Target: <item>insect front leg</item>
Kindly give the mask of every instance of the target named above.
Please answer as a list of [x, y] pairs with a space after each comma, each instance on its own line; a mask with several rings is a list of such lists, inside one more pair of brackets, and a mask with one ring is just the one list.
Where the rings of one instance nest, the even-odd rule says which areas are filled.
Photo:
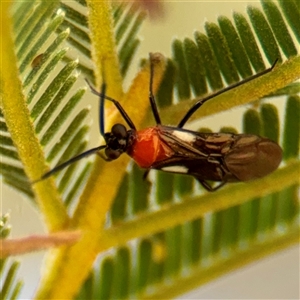
[[149, 92], [149, 99], [153, 115], [157, 125], [162, 123], [161, 122], [161, 121], [157, 106], [155, 98], [153, 91], [153, 86], [154, 68], [154, 59], [153, 54], [150, 53], [150, 73]]
[[144, 173], [143, 176], [143, 180], [146, 180], [148, 176], [151, 169], [147, 169]]
[[104, 156], [102, 152], [97, 152], [96, 154], [102, 159], [107, 162], [110, 162], [112, 160], [110, 159], [105, 156], [105, 154]]

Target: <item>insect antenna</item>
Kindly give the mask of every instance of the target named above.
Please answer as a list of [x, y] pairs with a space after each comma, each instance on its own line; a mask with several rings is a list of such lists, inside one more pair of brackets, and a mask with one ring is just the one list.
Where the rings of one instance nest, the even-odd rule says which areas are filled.
[[43, 174], [41, 178], [32, 182], [32, 184], [34, 184], [38, 182], [48, 178], [54, 174], [60, 171], [70, 165], [81, 159], [93, 154], [105, 148], [106, 146], [107, 145], [102, 145], [88, 150], [80, 154], [61, 164], [57, 166], [48, 172], [44, 174]]
[[[105, 146], [107, 145], [102, 145], [88, 150], [78, 155], [59, 165], [54, 168], [48, 172], [44, 174], [43, 174], [41, 178], [32, 182], [32, 184], [34, 184], [50, 177], [54, 174], [58, 172], [79, 160], [95, 153], [107, 147]], [[101, 89], [101, 93], [99, 93], [100, 98], [99, 107], [99, 128], [101, 135], [105, 138], [105, 132], [104, 108], [104, 101], [105, 97], [106, 85], [104, 82]], [[90, 87], [92, 86], [88, 83]]]
[[254, 79], [259, 77], [272, 71], [277, 63], [278, 61], [278, 57], [274, 62], [271, 67], [251, 76], [245, 79], [235, 83], [231, 85], [213, 93], [203, 98], [194, 104], [188, 111], [181, 120], [178, 125], [179, 128], [182, 128], [194, 113], [207, 101], [217, 96], [237, 87], [244, 84], [245, 83], [254, 80]]
[[[105, 98], [102, 96], [100, 96], [99, 107], [99, 129], [100, 133], [104, 139], [105, 136], [105, 115], [104, 110]], [[106, 84], [105, 81], [102, 85], [101, 92], [102, 95], [105, 95], [106, 88]]]
[[130, 128], [136, 130], [136, 128], [134, 124], [124, 109], [118, 101], [102, 93], [99, 93], [90, 83], [86, 78], [85, 80], [90, 88], [92, 93], [96, 95], [112, 102], [113, 102], [116, 107], [119, 111], [122, 116]]

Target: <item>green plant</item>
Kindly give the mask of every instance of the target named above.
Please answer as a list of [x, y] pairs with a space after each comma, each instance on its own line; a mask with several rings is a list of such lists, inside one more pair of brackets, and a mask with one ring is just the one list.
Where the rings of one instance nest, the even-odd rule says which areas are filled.
[[[287, 96], [284, 125], [280, 126], [276, 107], [263, 101], [257, 103], [244, 115], [244, 130], [282, 141], [285, 165], [269, 177], [244, 185], [231, 185], [214, 194], [195, 193], [198, 187], [192, 178], [157, 173], [152, 185], [142, 181], [142, 172], [132, 164], [126, 172], [129, 159], [124, 156], [112, 164], [107, 164], [97, 156], [93, 164], [82, 161], [53, 178], [31, 185], [30, 181], [37, 179], [47, 170], [46, 162], [62, 162], [87, 147], [84, 138], [88, 130], [85, 119], [88, 112], [87, 107], [72, 114], [85, 92], [85, 88], [71, 89], [78, 76], [77, 69], [98, 87], [101, 82], [101, 74], [105, 74], [108, 95], [121, 101], [138, 128], [146, 126], [151, 118], [147, 115], [148, 102], [136, 99], [148, 99], [149, 66], [144, 62], [126, 94], [122, 87], [131, 60], [139, 43], [136, 34], [145, 15], [134, 6], [129, 9], [123, 5], [113, 7], [107, 2], [84, 1], [74, 4], [75, 8], [57, 1], [16, 3], [11, 21], [6, 4], [2, 4], [4, 13], [2, 17], [1, 110], [3, 114], [1, 145], [2, 154], [10, 160], [0, 165], [4, 180], [24, 194], [36, 204], [50, 231], [81, 229], [82, 238], [76, 245], [50, 251], [47, 268], [36, 297], [52, 299], [67, 299], [75, 296], [81, 288], [78, 298], [96, 299], [136, 297], [157, 299], [174, 296], [248, 262], [297, 241], [299, 231], [298, 222], [297, 192], [299, 180], [299, 83], [293, 83], [299, 77], [300, 58], [291, 35], [300, 40], [298, 23], [299, 9], [294, 1], [280, 1], [277, 5], [271, 1], [262, 1], [263, 10], [251, 7], [247, 10], [251, 26], [242, 14], [235, 13], [233, 17], [236, 29], [227, 17], [219, 17], [218, 24], [205, 23], [206, 34], [196, 32], [194, 39], [176, 40], [173, 45], [173, 59], [158, 60], [155, 71], [155, 87], [159, 104], [166, 123], [173, 123], [200, 97], [208, 92], [208, 85], [215, 91], [223, 86], [222, 75], [227, 85], [251, 75], [253, 68], [257, 72], [265, 68], [263, 57], [271, 64], [278, 58], [280, 63], [272, 73], [208, 102], [194, 117], [199, 118], [269, 96], [274, 99], [279, 95]], [[105, 124], [109, 129], [120, 116], [107, 104], [109, 113]], [[90, 271], [97, 254], [114, 247], [114, 254], [108, 254]], [[13, 24], [15, 33], [14, 44], [8, 30]], [[174, 90], [178, 90], [178, 104], [172, 102]], [[182, 275], [182, 269], [189, 269], [189, 276]], [[284, 226], [284, 233], [278, 234], [278, 226]], [[73, 53], [66, 50], [68, 44], [72, 45]], [[258, 38], [262, 51], [258, 47], [254, 37]], [[166, 285], [164, 278], [171, 280], [171, 285]], [[152, 287], [151, 295], [147, 290], [148, 285]], [[108, 218], [110, 226], [103, 226]], [[204, 268], [203, 261], [210, 262]], [[89, 9], [89, 19], [85, 14]]]
[[[18, 294], [19, 294], [23, 284], [23, 282], [19, 280], [16, 281], [16, 274], [20, 265], [20, 263], [16, 261], [11, 262], [9, 259], [5, 259], [1, 258], [0, 261], [0, 274], [2, 279], [1, 282], [1, 290], [0, 294], [2, 299], [17, 299]], [[2, 245], [3, 239], [7, 238], [10, 232], [9, 217], [8, 215], [4, 215], [0, 217], [0, 240]]]

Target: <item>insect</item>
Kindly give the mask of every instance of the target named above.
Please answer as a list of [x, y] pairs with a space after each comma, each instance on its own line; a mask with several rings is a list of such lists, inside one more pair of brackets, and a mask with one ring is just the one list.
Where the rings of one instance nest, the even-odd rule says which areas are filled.
[[33, 69], [36, 68], [40, 67], [42, 63], [45, 56], [45, 55], [46, 54], [42, 53], [38, 55], [33, 59], [32, 63], [31, 61], [31, 66]]
[[[197, 102], [187, 112], [176, 127], [162, 125], [152, 88], [153, 84], [154, 68], [150, 55], [150, 72], [149, 99], [156, 125], [142, 130], [137, 130], [134, 124], [124, 109], [118, 101], [105, 95], [105, 85], [100, 93], [93, 88], [89, 83], [92, 93], [100, 97], [99, 125], [101, 134], [105, 140], [105, 144], [89, 150], [74, 157], [44, 174], [40, 180], [45, 179], [74, 162], [94, 153], [100, 154], [105, 160], [110, 161], [117, 159], [121, 154], [126, 153], [142, 168], [147, 169], [146, 174], [152, 169], [175, 173], [190, 175], [197, 179], [202, 186], [209, 191], [215, 191], [228, 182], [247, 181], [263, 177], [276, 170], [282, 159], [282, 150], [278, 144], [267, 138], [249, 134], [215, 133], [201, 133], [182, 128], [192, 115], [207, 101], [227, 91], [272, 71], [277, 61], [268, 69], [209, 95]], [[104, 132], [104, 99], [113, 102], [127, 124], [129, 129], [122, 124], [113, 125], [110, 132]], [[220, 182], [212, 186], [210, 181]], [[100, 151], [104, 149], [105, 157]]]

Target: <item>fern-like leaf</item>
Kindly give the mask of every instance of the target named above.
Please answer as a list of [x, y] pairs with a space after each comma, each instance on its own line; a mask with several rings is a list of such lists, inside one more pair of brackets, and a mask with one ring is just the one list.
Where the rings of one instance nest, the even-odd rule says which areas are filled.
[[[16, 261], [11, 261], [11, 259], [6, 259], [0, 258], [0, 270], [1, 282], [0, 291], [1, 299], [9, 299], [13, 300], [17, 298], [22, 288], [23, 284], [21, 280], [16, 279], [18, 270], [20, 263]], [[0, 240], [7, 238], [10, 232], [9, 217], [8, 215], [4, 215], [0, 217]]]
[[[31, 158], [13, 124], [16, 114], [11, 114], [8, 102], [4, 103], [1, 129], [3, 133], [3, 152], [8, 160], [4, 169], [5, 180], [31, 197], [36, 194], [37, 203], [50, 230], [65, 228], [68, 224], [83, 231], [85, 236], [78, 244], [55, 252], [36, 297], [57, 299], [74, 297], [81, 288], [78, 298], [170, 298], [250, 261], [296, 242], [299, 233], [297, 199], [299, 160], [299, 133], [299, 96], [294, 94], [299, 90], [299, 84], [293, 82], [299, 77], [300, 60], [294, 35], [299, 40], [299, 27], [296, 19], [300, 9], [293, 1], [283, 2], [262, 1], [262, 9], [249, 7], [247, 11], [250, 22], [243, 14], [233, 13], [233, 22], [226, 16], [218, 17], [218, 24], [206, 22], [205, 33], [196, 32], [193, 39], [174, 40], [172, 58], [156, 58], [154, 86], [164, 123], [173, 123], [183, 117], [184, 112], [203, 96], [267, 68], [278, 58], [279, 62], [271, 73], [237, 88], [210, 101], [192, 116], [192, 120], [256, 101], [245, 113], [243, 119], [244, 131], [266, 136], [281, 143], [284, 150], [284, 166], [268, 177], [250, 183], [229, 186], [214, 194], [205, 194], [193, 178], [163, 173], [152, 173], [149, 183], [142, 181], [142, 171], [122, 157], [111, 165], [96, 158], [91, 173], [86, 162], [76, 171], [77, 166], [71, 166], [56, 177], [57, 190], [52, 179], [37, 184], [32, 191], [25, 174], [32, 180], [45, 171], [44, 162], [41, 151], [37, 150]], [[149, 124], [148, 103], [135, 100], [148, 98], [149, 65], [144, 64], [128, 91], [124, 93], [122, 83], [139, 42], [136, 35], [145, 15], [134, 6], [110, 5], [106, 2], [82, 1], [75, 4], [40, 3], [32, 14], [26, 10], [27, 18], [23, 21], [20, 9], [33, 9], [32, 4], [19, 4], [15, 11], [15, 40], [20, 74], [29, 108], [27, 116], [22, 116], [30, 133], [40, 141], [33, 145], [43, 145], [47, 159], [51, 164], [60, 163], [80, 152], [86, 147], [85, 137], [88, 129], [85, 120], [88, 109], [78, 110], [75, 118], [71, 113], [81, 98], [84, 88], [69, 94], [79, 71], [98, 86], [104, 74], [108, 89], [107, 94], [120, 101], [139, 129]], [[274, 100], [279, 95], [287, 95], [285, 122], [281, 127], [276, 106], [263, 102], [270, 95]], [[108, 104], [107, 128], [118, 120]], [[9, 86], [18, 75], [15, 67], [15, 77], [9, 76], [4, 91], [12, 99]], [[113, 247], [112, 251], [96, 260], [93, 271], [88, 275], [96, 255]], [[52, 43], [46, 48], [43, 43], [53, 34]], [[80, 197], [76, 197], [87, 177], [86, 185]], [[40, 23], [43, 18], [48, 18], [47, 26]], [[63, 125], [69, 124], [68, 130], [62, 131]], [[72, 44], [72, 53], [65, 48]], [[233, 132], [232, 127], [220, 130]], [[33, 168], [33, 159], [39, 163]], [[41, 54], [35, 49], [44, 49]], [[17, 92], [21, 95], [21, 84]]]
[[[269, 183], [263, 180], [261, 184], [253, 183], [246, 189], [242, 186], [238, 196], [234, 187], [228, 187], [228, 193], [221, 191], [218, 200], [215, 194], [206, 201], [204, 195], [192, 200], [186, 196], [192, 194], [199, 188], [192, 178], [161, 173], [156, 173], [155, 199], [156, 205], [170, 204], [180, 195], [182, 205], [170, 206], [170, 219], [166, 217], [163, 210], [159, 213], [139, 218], [131, 223], [121, 224], [121, 219], [132, 218], [134, 214], [146, 211], [151, 207], [150, 189], [140, 181], [142, 174], [134, 165], [131, 171], [123, 180], [113, 205], [111, 217], [115, 226], [108, 230], [108, 241], [120, 230], [122, 237], [118, 235], [116, 245], [138, 237], [133, 246], [129, 244], [116, 250], [115, 255], [109, 255], [96, 266], [92, 277], [88, 279], [89, 286], [88, 293], [95, 292], [94, 297], [104, 297], [108, 299], [135, 297], [154, 299], [170, 298], [210, 280], [218, 274], [223, 274], [259, 256], [264, 256], [278, 249], [278, 245], [284, 247], [296, 242], [299, 229], [296, 221], [298, 212], [296, 191], [291, 186], [298, 181], [296, 173], [300, 163], [294, 160], [282, 172], [291, 176], [286, 181], [280, 176], [278, 189], [271, 191], [275, 186], [275, 173]], [[192, 95], [196, 98], [207, 93], [209, 89], [218, 90], [223, 86], [222, 77], [229, 83], [248, 77], [252, 74], [251, 65], [257, 73], [267, 67], [263, 64], [265, 54], [261, 53], [254, 37], [256, 33], [252, 31], [251, 26], [260, 28], [264, 21], [250, 24], [242, 14], [234, 13], [234, 25], [225, 17], [219, 17], [219, 27], [213, 24], [206, 24], [207, 36], [199, 32], [195, 33], [195, 41], [188, 39], [175, 41], [173, 46], [174, 60], [169, 62], [157, 98], [159, 105], [163, 107], [161, 115], [167, 119], [166, 123], [171, 123], [180, 118], [186, 109], [185, 102], [190, 106]], [[288, 135], [280, 129], [277, 107], [263, 103], [260, 109], [254, 108], [244, 114], [244, 132], [266, 136], [275, 141], [286, 139]], [[261, 83], [261, 95], [252, 97], [254, 88], [250, 86], [248, 93], [243, 87], [236, 93], [237, 99], [243, 94], [247, 100], [239, 98], [236, 103], [232, 104], [232, 95], [212, 103], [212, 109], [217, 106], [223, 110], [229, 102], [234, 106], [265, 96], [277, 96], [283, 93], [276, 90], [280, 87], [298, 93], [299, 83], [291, 83], [289, 88], [284, 87], [299, 77], [299, 73], [295, 68], [293, 78], [282, 84], [278, 83], [269, 91], [262, 92], [269, 79]], [[290, 32], [285, 31], [286, 41], [281, 41], [277, 32], [274, 38], [283, 52], [285, 47], [296, 49], [291, 39]], [[294, 149], [294, 159], [298, 159], [299, 154], [297, 130], [289, 133], [291, 137], [289, 141]], [[268, 20], [276, 17], [279, 9], [269, 2], [264, 6]], [[297, 123], [290, 127], [286, 124], [284, 128], [299, 128], [299, 118], [295, 113], [297, 109], [295, 105], [293, 113], [286, 114], [285, 120], [293, 120]], [[177, 91], [178, 99], [177, 109], [172, 106], [172, 115], [168, 113], [173, 97], [173, 85]], [[293, 50], [284, 52], [285, 56], [292, 61], [297, 52]], [[199, 209], [194, 208], [184, 211], [187, 203], [198, 203]], [[278, 49], [272, 54], [268, 53], [270, 65], [278, 55]], [[263, 16], [262, 12], [250, 7], [248, 13]], [[217, 112], [215, 111], [201, 112], [195, 118]], [[265, 48], [271, 50], [272, 41], [265, 41]], [[285, 227], [285, 235], [278, 234], [278, 227]], [[291, 101], [300, 101], [293, 96], [287, 103], [287, 110]], [[123, 261], [119, 263], [119, 254], [123, 252]], [[295, 66], [299, 64], [298, 58], [294, 58]], [[221, 208], [220, 201], [228, 203]], [[220, 131], [235, 132], [228, 128]], [[187, 222], [187, 215], [194, 221]], [[232, 198], [239, 199], [239, 203], [234, 202]], [[85, 295], [84, 289], [78, 298]], [[221, 66], [227, 58], [228, 64]], [[197, 210], [201, 218], [195, 217]], [[225, 44], [220, 47], [220, 39]], [[281, 192], [290, 190], [287, 201], [287, 192]], [[217, 209], [218, 213], [209, 214]], [[105, 286], [105, 291], [98, 288]], [[149, 231], [154, 233], [150, 238]], [[283, 69], [277, 71], [286, 73]], [[123, 236], [126, 231], [129, 236]], [[204, 62], [202, 57], [208, 58]], [[141, 238], [147, 234], [148, 238]], [[122, 287], [125, 281], [126, 288]], [[120, 289], [124, 294], [120, 295]]]

